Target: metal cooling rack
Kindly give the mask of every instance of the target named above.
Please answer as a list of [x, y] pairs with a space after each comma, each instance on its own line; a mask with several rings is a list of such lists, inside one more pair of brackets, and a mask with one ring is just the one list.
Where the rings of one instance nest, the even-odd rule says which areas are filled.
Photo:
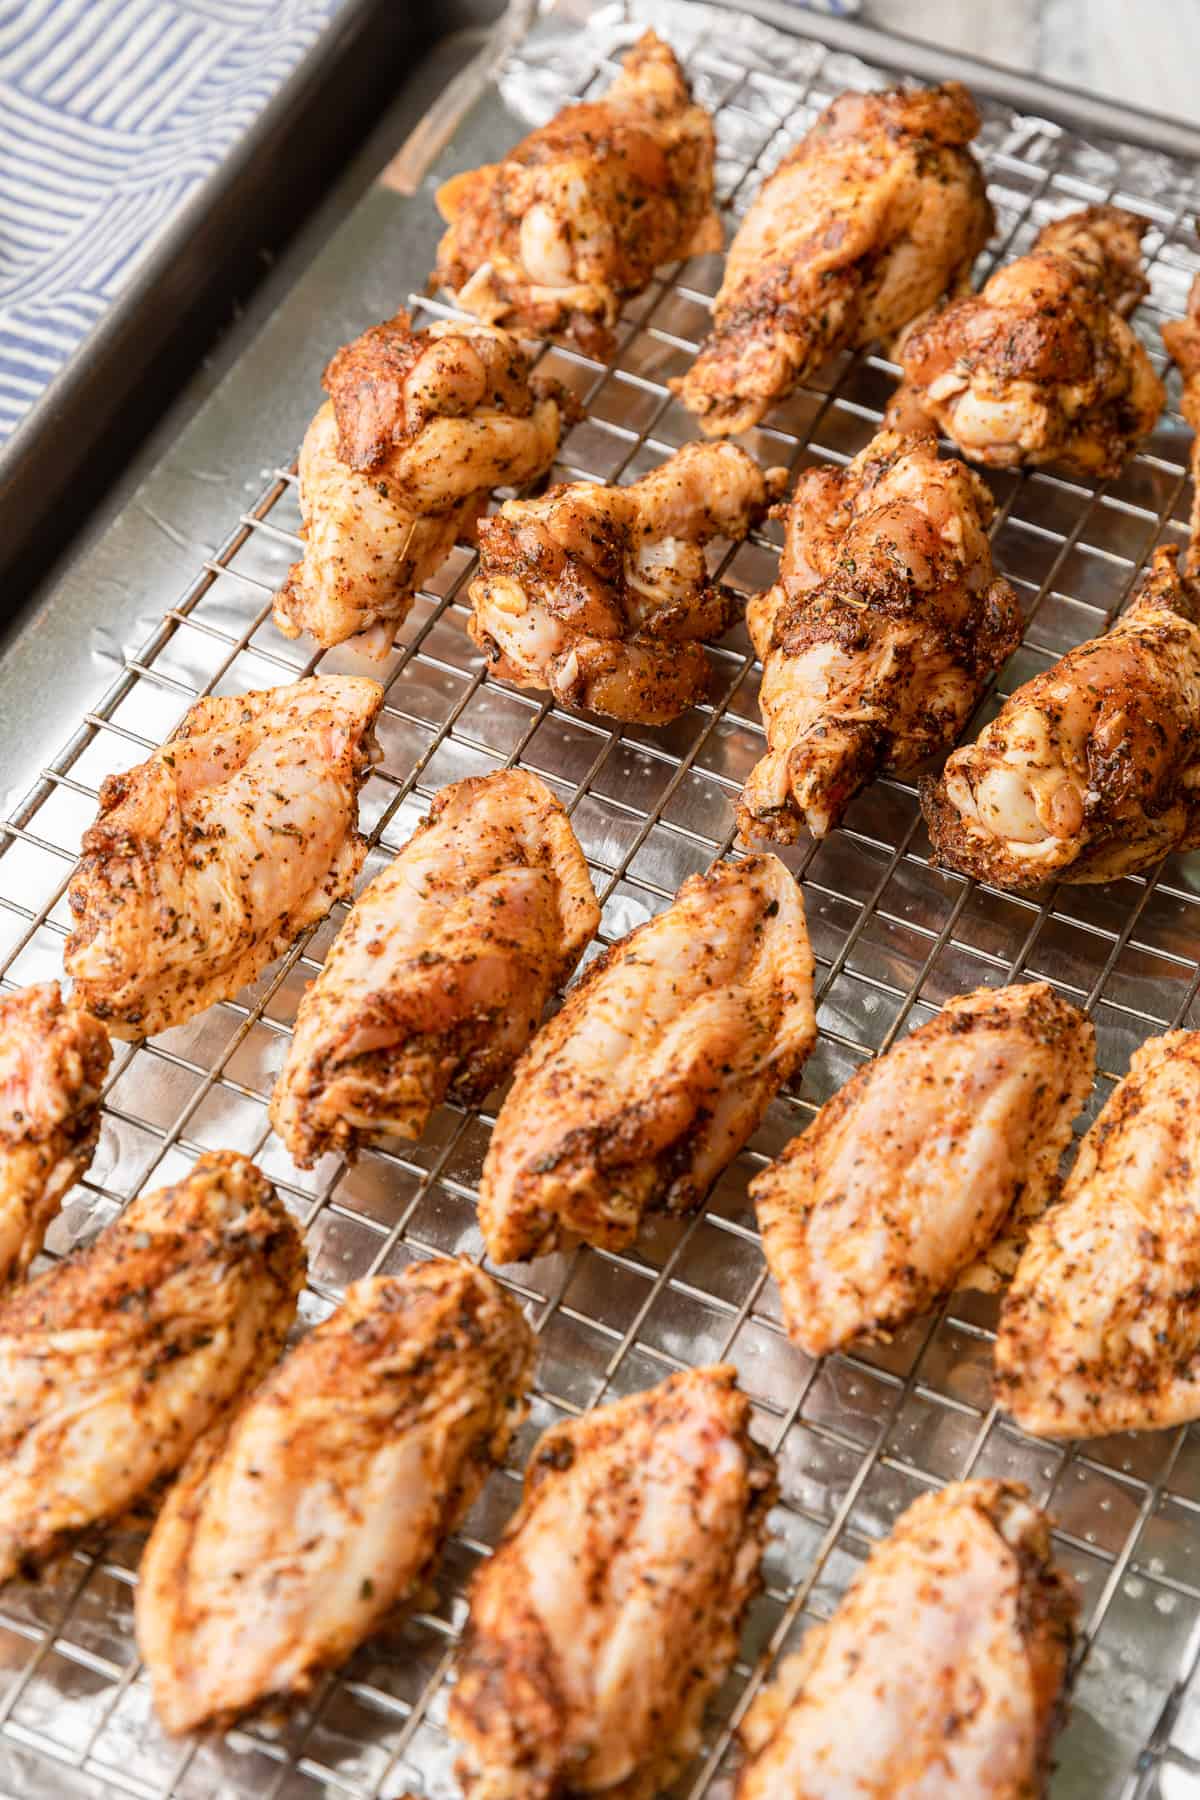
[[[1082, 1585], [1087, 1628], [1073, 1710], [1060, 1744], [1056, 1797], [1200, 1794], [1200, 1434], [1193, 1429], [1058, 1448], [1023, 1436], [990, 1405], [993, 1301], [962, 1295], [885, 1346], [812, 1363], [784, 1339], [746, 1196], [747, 1179], [865, 1059], [962, 990], [1039, 975], [1091, 1010], [1103, 1069], [1092, 1114], [1143, 1038], [1175, 1024], [1200, 1025], [1200, 859], [1170, 859], [1147, 879], [1053, 893], [1038, 906], [932, 868], [912, 785], [879, 780], [824, 843], [784, 852], [803, 884], [818, 969], [820, 1042], [803, 1075], [692, 1220], [651, 1222], [635, 1251], [621, 1257], [586, 1249], [504, 1272], [542, 1338], [537, 1397], [508, 1469], [495, 1476], [449, 1551], [428, 1608], [367, 1645], [307, 1706], [215, 1741], [171, 1743], [158, 1732], [131, 1639], [130, 1605], [141, 1538], [121, 1530], [85, 1547], [41, 1581], [0, 1591], [0, 1788], [15, 1795], [290, 1799], [453, 1795], [452, 1750], [443, 1728], [446, 1680], [468, 1576], [510, 1517], [533, 1436], [552, 1422], [699, 1362], [731, 1358], [754, 1402], [757, 1434], [778, 1453], [782, 1487], [764, 1594], [752, 1609], [739, 1664], [712, 1708], [705, 1750], [676, 1793], [729, 1797], [732, 1729], [769, 1658], [830, 1612], [873, 1540], [923, 1488], [972, 1473], [1021, 1477], [1057, 1516], [1059, 1553]], [[460, 548], [416, 605], [385, 671], [384, 758], [361, 797], [373, 876], [447, 781], [509, 763], [536, 769], [567, 801], [601, 893], [606, 943], [667, 904], [683, 877], [732, 849], [734, 797], [762, 747], [754, 663], [740, 629], [719, 646], [714, 699], [663, 730], [621, 729], [490, 682], [463, 628], [472, 554]], [[473, 1200], [491, 1116], [443, 1108], [423, 1142], [299, 1172], [270, 1133], [265, 1106], [300, 995], [345, 915], [343, 908], [239, 999], [140, 1046], [117, 1046], [96, 1160], [50, 1235], [53, 1255], [106, 1222], [143, 1186], [176, 1177], [201, 1148], [236, 1147], [258, 1158], [306, 1226], [312, 1271], [303, 1319], [323, 1317], [349, 1280], [433, 1253], [481, 1253]], [[0, 833], [0, 972], [8, 984], [57, 976], [68, 920], [63, 893], [103, 775], [141, 760], [201, 694], [269, 686], [313, 669], [378, 672], [344, 649], [315, 660], [273, 630], [270, 596], [298, 549], [295, 475], [281, 466], [194, 580]], [[608, 83], [618, 51], [651, 21], [686, 55], [699, 95], [718, 117], [720, 186], [736, 213], [828, 99], [845, 86], [875, 86], [893, 73], [716, 8], [669, 0], [593, 12], [583, 33], [553, 15], [518, 45], [499, 74], [499, 95], [529, 123]], [[1029, 626], [1001, 693], [1113, 619], [1151, 546], [1184, 535], [1186, 434], [1174, 412], [1119, 478], [1099, 489], [1041, 474], [997, 477], [996, 560], [1021, 593]], [[1149, 150], [1093, 141], [989, 99], [981, 146], [999, 229], [983, 268], [1026, 248], [1042, 222], [1082, 203], [1115, 198], [1148, 214], [1152, 293], [1137, 322], [1160, 368], [1159, 318], [1179, 312], [1200, 251], [1189, 221], [1198, 196], [1192, 167]], [[588, 415], [566, 441], [558, 476], [632, 480], [694, 432], [664, 383], [688, 364], [721, 270], [714, 257], [680, 267], [627, 310], [611, 367], [553, 349], [541, 361], [584, 399]], [[877, 356], [843, 357], [749, 437], [763, 463], [849, 459], [876, 429], [895, 371]], [[749, 592], [772, 578], [775, 529], [728, 555], [725, 578]], [[498, 154], [515, 135], [493, 89], [476, 115]], [[413, 293], [419, 321], [445, 310]]]

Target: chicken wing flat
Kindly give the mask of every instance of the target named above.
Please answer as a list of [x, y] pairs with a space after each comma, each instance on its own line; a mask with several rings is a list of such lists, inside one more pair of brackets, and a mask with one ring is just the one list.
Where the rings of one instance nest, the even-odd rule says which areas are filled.
[[711, 668], [701, 642], [726, 632], [742, 611], [738, 597], [710, 579], [703, 546], [718, 536], [740, 542], [786, 485], [785, 470], [762, 472], [746, 452], [735, 446], [691, 443], [638, 481], [621, 488], [581, 482], [554, 487], [541, 499], [507, 502], [498, 515], [479, 523], [480, 575], [471, 587], [471, 635], [489, 657], [494, 673], [521, 686], [550, 689], [557, 701], [645, 724], [667, 723], [707, 693]]
[[250, 1161], [234, 1152], [204, 1154], [182, 1181], [136, 1199], [93, 1243], [8, 1296], [0, 1311], [0, 1582], [44, 1562], [84, 1529], [116, 1517], [179, 1467], [192, 1447], [244, 1388], [263, 1374], [282, 1348], [304, 1280], [305, 1258], [299, 1233], [271, 1186]]
[[111, 1045], [102, 1024], [81, 1008], [63, 1000], [58, 984], [52, 981], [0, 996], [0, 1289], [23, 1277], [42, 1245], [48, 1226], [68, 1191], [88, 1167], [99, 1136], [99, 1094], [111, 1059]]
[[873, 1552], [830, 1621], [813, 1628], [745, 1715], [741, 1733], [749, 1755], [737, 1792], [738, 1800], [1020, 1800], [1038, 1800], [1046, 1791], [1052, 1743], [1060, 1718], [1077, 1612], [1074, 1584], [1054, 1565], [1048, 1522], [1020, 1483], [972, 1479], [917, 1499]]
[[100, 790], [98, 819], [87, 831], [68, 897], [75, 924], [63, 957], [78, 1000], [123, 1039], [160, 1032], [237, 993], [351, 890], [367, 849], [355, 830], [358, 789], [376, 754], [373, 730], [384, 692], [377, 682], [355, 677], [325, 676], [247, 694], [203, 698], [192, 708], [174, 739], [126, 774], [106, 778]]
[[1191, 454], [1193, 493], [1188, 567], [1190, 572], [1200, 574], [1200, 273], [1194, 279], [1190, 290], [1186, 319], [1168, 321], [1160, 328], [1164, 345], [1181, 374], [1181, 411], [1195, 434]]
[[1059, 1160], [1094, 1081], [1094, 1030], [1089, 1020], [1044, 982], [962, 995], [879, 1059], [866, 1063], [752, 1185], [768, 1265], [780, 1289], [787, 1334], [814, 1357], [897, 1329], [965, 1281], [995, 1285], [1014, 1268], [1022, 1235], [1053, 1193]]
[[438, 1261], [350, 1285], [341, 1308], [299, 1344], [231, 1421], [199, 1445], [161, 1511], [143, 1557], [136, 1600], [136, 1629], [160, 1720], [172, 1733], [233, 1718], [268, 1697], [307, 1693], [321, 1672], [340, 1663], [430, 1574], [446, 1538], [468, 1509], [524, 1414], [533, 1361], [534, 1338], [514, 1300], [467, 1262]]
[[703, 1706], [733, 1663], [745, 1608], [760, 1585], [759, 1567], [774, 1490], [774, 1464], [750, 1439], [750, 1404], [736, 1387], [732, 1367], [699, 1368], [550, 1430], [539, 1441], [527, 1470], [523, 1503], [494, 1554], [477, 1574], [449, 1717], [450, 1730], [464, 1747], [459, 1772], [469, 1800], [558, 1800], [601, 1792], [611, 1800], [651, 1800], [697, 1748]]
[[786, 537], [778, 583], [750, 604], [746, 618], [764, 669], [759, 696], [769, 748], [746, 782], [739, 813], [741, 835], [794, 842], [805, 828], [817, 838], [831, 830], [858, 789], [882, 769], [905, 773], [950, 745], [966, 723], [988, 681], [1020, 642], [1021, 622], [1017, 598], [1007, 582], [994, 577], [987, 527], [995, 504], [980, 478], [959, 461], [939, 461], [935, 438], [882, 432], [845, 469], [817, 468], [802, 474], [787, 512]]
[[549, 469], [574, 402], [554, 383], [531, 380], [529, 359], [508, 333], [472, 323], [440, 322], [415, 332], [403, 310], [338, 351], [324, 372], [323, 384], [331, 398], [318, 410], [303, 441], [298, 468], [305, 551], [274, 600], [275, 623], [288, 638], [306, 632], [324, 649], [364, 633], [363, 648], [385, 655], [411, 608], [415, 590], [436, 571], [459, 538], [470, 537], [493, 487], [529, 482]]
[[440, 241], [435, 279], [453, 294], [458, 305], [490, 323], [571, 341], [589, 356], [608, 357], [622, 301], [643, 292], [658, 265], [722, 248], [722, 228], [713, 207], [714, 129], [708, 113], [691, 99], [690, 88], [670, 47], [648, 30], [624, 58], [621, 72], [602, 98], [567, 107], [515, 146], [502, 162], [459, 174], [438, 189], [437, 206], [450, 227]]
[[1095, 479], [1116, 475], [1161, 414], [1166, 395], [1145, 350], [1125, 319], [1147, 290], [1139, 242], [1148, 222], [1114, 206], [1092, 206], [1044, 227], [1031, 252], [996, 271], [978, 294], [962, 298], [914, 328], [899, 351], [905, 380], [893, 403], [893, 416], [902, 424], [923, 413], [971, 460], [998, 467], [1053, 465]]
[[688, 373], [672, 385], [709, 435], [730, 435], [750, 428], [834, 353], [893, 337], [904, 325], [968, 283], [972, 265], [995, 223], [981, 170], [967, 147], [981, 123], [972, 98], [957, 81], [929, 90], [843, 94], [831, 104], [760, 189], [730, 248], [723, 283], [714, 303], [714, 328]]
[[812, 958], [799, 886], [778, 858], [762, 854], [691, 876], [666, 911], [641, 925], [594, 962], [526, 1052], [494, 1129], [481, 1175], [479, 1217], [490, 1257], [503, 1264], [552, 1251], [568, 1235], [615, 1250], [634, 1242], [645, 1210], [684, 1211], [694, 1207], [758, 1125], [773, 1095], [801, 1066], [815, 1042]]
[[1200, 843], [1200, 581], [1179, 573], [1174, 545], [1158, 548], [1131, 604], [1107, 634], [1079, 646], [1014, 692], [977, 740], [951, 754], [941, 777], [920, 783], [925, 819], [938, 861], [995, 885], [1020, 891], [1054, 879], [1075, 884], [1107, 881], [1148, 868], [1168, 853]]
[[449, 1092], [468, 1105], [481, 1100], [507, 1074], [538, 1028], [547, 999], [569, 976], [601, 920], [586, 862], [563, 807], [541, 780], [525, 771], [511, 770], [462, 781], [440, 791], [425, 821], [391, 864], [361, 895], [300, 1007], [289, 1055], [271, 1103], [272, 1121], [294, 1160], [307, 1167], [329, 1149], [354, 1154], [359, 1146], [389, 1135], [415, 1140]]
[[1148, 1041], [1135, 1052], [1129, 1068], [1085, 1138], [1059, 1203], [1034, 1225], [1002, 1311], [995, 1353], [997, 1398], [1025, 1430], [1045, 1437], [1090, 1437], [1128, 1430], [1162, 1428], [1200, 1416], [1200, 1032], [1176, 1031]]

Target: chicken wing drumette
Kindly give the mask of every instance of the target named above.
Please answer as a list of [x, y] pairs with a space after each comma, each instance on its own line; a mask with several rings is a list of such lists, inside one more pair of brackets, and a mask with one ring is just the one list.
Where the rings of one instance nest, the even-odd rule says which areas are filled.
[[942, 863], [1006, 889], [1034, 888], [1052, 879], [1075, 883], [1099, 883], [1144, 870], [1168, 853], [1200, 843], [1200, 580], [1179, 573], [1174, 545], [1157, 549], [1132, 603], [1106, 635], [1081, 645], [1016, 691], [976, 741], [953, 752], [940, 779], [922, 782], [922, 805], [935, 853]]
[[120, 1038], [158, 1033], [235, 994], [350, 891], [367, 849], [355, 830], [358, 791], [375, 754], [373, 728], [384, 694], [378, 683], [363, 678], [326, 676], [247, 694], [203, 698], [191, 709], [174, 739], [126, 774], [107, 777], [100, 790], [98, 820], [84, 833], [82, 858], [70, 884], [69, 901], [75, 924], [63, 957], [78, 999]]
[[548, 469], [575, 404], [557, 384], [530, 378], [528, 358], [507, 332], [448, 320], [414, 332], [404, 311], [339, 350], [325, 370], [322, 383], [331, 397], [314, 416], [300, 452], [299, 481], [305, 551], [275, 598], [274, 621], [287, 637], [308, 632], [323, 650], [364, 632], [364, 648], [384, 655], [411, 607], [415, 590], [435, 572], [459, 538], [470, 537], [493, 487], [527, 483]]
[[1168, 353], [1179, 369], [1182, 380], [1181, 411], [1194, 433], [1191, 455], [1193, 494], [1188, 566], [1190, 572], [1200, 574], [1200, 273], [1194, 279], [1190, 290], [1186, 319], [1168, 321], [1162, 325], [1162, 337]]
[[582, 850], [560, 803], [537, 777], [518, 769], [461, 781], [438, 794], [428, 816], [390, 866], [363, 891], [300, 1007], [289, 1054], [271, 1103], [271, 1119], [294, 1159], [306, 1167], [327, 1150], [349, 1151], [388, 1134], [416, 1139], [448, 1092], [474, 1103], [506, 1076], [536, 1030], [549, 995], [566, 980], [599, 925], [599, 913]]
[[759, 1587], [759, 1566], [774, 1489], [773, 1466], [750, 1439], [750, 1407], [728, 1366], [692, 1370], [546, 1432], [531, 1456], [522, 1505], [498, 1548], [476, 1577], [448, 1724], [465, 1749], [458, 1768], [469, 1800], [559, 1800], [602, 1793], [614, 1800], [652, 1800], [698, 1747], [702, 1709], [733, 1661], [745, 1607]]
[[188, 1175], [172, 1186], [138, 1197], [94, 1242], [10, 1295], [0, 1307], [0, 1582], [45, 1560], [85, 1529], [118, 1516], [179, 1467], [195, 1443], [244, 1390], [263, 1375], [283, 1346], [304, 1280], [305, 1258], [300, 1235], [270, 1184], [246, 1157], [224, 1151], [203, 1155]]
[[534, 1339], [516, 1303], [487, 1276], [467, 1263], [439, 1260], [351, 1285], [340, 1308], [300, 1343], [231, 1420], [197, 1447], [159, 1515], [142, 1561], [136, 1607], [138, 1646], [150, 1672], [158, 1717], [172, 1733], [232, 1718], [268, 1697], [309, 1693], [322, 1672], [343, 1662], [431, 1574], [446, 1538], [467, 1511], [524, 1415], [533, 1361]]
[[967, 147], [981, 125], [974, 103], [960, 83], [929, 90], [842, 94], [764, 184], [733, 241], [714, 309], [714, 328], [689, 372], [673, 384], [706, 433], [727, 436], [749, 428], [835, 352], [891, 338], [915, 317], [967, 284], [973, 262], [990, 235], [994, 220], [980, 169]]
[[0, 996], [0, 1290], [24, 1275], [41, 1246], [48, 1226], [65, 1195], [89, 1166], [99, 1133], [98, 1099], [111, 1056], [111, 1045], [102, 1024], [80, 1007], [63, 1000], [57, 982], [50, 982]]
[[799, 886], [777, 858], [764, 855], [715, 866], [685, 881], [672, 906], [628, 935], [593, 963], [524, 1055], [488, 1146], [480, 1189], [479, 1216], [489, 1254], [496, 1263], [521, 1260], [550, 1251], [571, 1234], [616, 1249], [633, 1242], [646, 1209], [680, 1212], [694, 1206], [754, 1131], [777, 1090], [801, 1065], [814, 1044], [813, 966]]
[[1031, 252], [994, 273], [979, 294], [965, 297], [914, 328], [899, 351], [906, 380], [894, 399], [890, 417], [908, 427], [921, 417], [933, 420], [969, 459], [996, 467], [1052, 465], [1096, 479], [1115, 475], [1158, 419], [1166, 392], [1126, 318], [1146, 291], [1139, 242], [1147, 222], [1114, 206], [1094, 206], [1044, 227]]
[[1054, 1191], [1059, 1159], [1071, 1138], [1071, 1123], [1086, 1101], [1094, 1076], [1094, 1030], [1087, 1018], [1043, 983], [961, 995], [881, 1058], [865, 1064], [821, 1110], [812, 1124], [751, 1184], [769, 1267], [778, 1285], [788, 1335], [810, 1355], [823, 1355], [859, 1339], [895, 1331], [958, 1285], [995, 1285], [1012, 1272], [1024, 1233]]
[[1200, 1417], [1200, 1032], [1177, 1031], [1144, 1043], [1084, 1140], [1060, 1200], [1034, 1226], [1002, 1310], [995, 1352], [997, 1398], [1025, 1430], [1052, 1438], [1090, 1437], [1124, 1431], [1167, 1427]]
[[554, 487], [541, 499], [507, 502], [498, 515], [480, 522], [480, 574], [471, 587], [471, 635], [489, 656], [496, 674], [519, 685], [549, 689], [557, 700], [627, 720], [666, 723], [706, 694], [711, 669], [701, 640], [719, 637], [742, 610], [736, 596], [710, 579], [703, 546], [717, 537], [740, 541], [787, 485], [783, 469], [763, 474], [746, 452], [735, 446], [688, 444], [643, 478], [625, 487], [580, 483]]
[[1021, 1484], [973, 1479], [918, 1498], [877, 1547], [829, 1622], [813, 1627], [746, 1714], [741, 1734], [750, 1756], [737, 1789], [738, 1800], [964, 1800], [1039, 1800], [1046, 1790], [1053, 1739], [1061, 1714], [1078, 1607], [1074, 1586], [1053, 1562], [1049, 1524]]
[[589, 355], [607, 357], [622, 301], [642, 292], [658, 265], [722, 248], [722, 230], [713, 206], [714, 130], [709, 114], [696, 103], [673, 51], [649, 30], [624, 58], [621, 73], [601, 98], [568, 107], [516, 145], [500, 163], [462, 173], [441, 186], [436, 202], [449, 227], [439, 246], [436, 276], [461, 306], [486, 321], [543, 336], [566, 337]]
[[747, 780], [739, 813], [741, 834], [794, 842], [804, 827], [818, 837], [832, 829], [858, 788], [883, 769], [906, 773], [953, 742], [969, 717], [987, 682], [1019, 643], [1022, 622], [1010, 584], [994, 576], [987, 530], [995, 504], [983, 481], [959, 461], [939, 461], [934, 437], [881, 432], [846, 469], [817, 468], [802, 474], [787, 512], [786, 541], [777, 584], [750, 604], [746, 618], [763, 667], [760, 698], [769, 749]]

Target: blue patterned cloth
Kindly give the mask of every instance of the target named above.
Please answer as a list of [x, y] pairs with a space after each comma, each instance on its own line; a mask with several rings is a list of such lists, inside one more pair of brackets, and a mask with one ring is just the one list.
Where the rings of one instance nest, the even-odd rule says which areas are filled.
[[177, 211], [219, 166], [343, 4], [343, 0], [17, 0], [0, 4], [0, 442], [6, 437], [111, 306]]

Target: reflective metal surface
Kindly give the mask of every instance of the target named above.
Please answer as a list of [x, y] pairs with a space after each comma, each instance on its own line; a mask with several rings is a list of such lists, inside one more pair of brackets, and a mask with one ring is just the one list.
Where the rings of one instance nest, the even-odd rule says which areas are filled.
[[[1059, 1519], [1058, 1548], [1083, 1590], [1088, 1635], [1053, 1790], [1058, 1800], [1200, 1792], [1200, 1428], [1058, 1448], [1023, 1437], [990, 1405], [992, 1302], [962, 1295], [885, 1346], [812, 1364], [782, 1337], [745, 1183], [855, 1067], [958, 991], [1043, 975], [1093, 1012], [1102, 1069], [1093, 1114], [1141, 1039], [1176, 1022], [1200, 1027], [1200, 861], [1172, 858], [1150, 877], [1019, 901], [932, 868], [912, 785], [879, 781], [824, 843], [786, 852], [803, 885], [818, 966], [821, 1040], [807, 1068], [694, 1219], [654, 1222], [627, 1256], [583, 1250], [501, 1273], [526, 1303], [542, 1342], [536, 1402], [507, 1470], [495, 1476], [449, 1551], [429, 1604], [369, 1644], [308, 1705], [218, 1739], [169, 1743], [156, 1727], [128, 1625], [140, 1537], [122, 1531], [84, 1547], [43, 1580], [0, 1591], [0, 1790], [24, 1796], [440, 1796], [456, 1793], [443, 1723], [449, 1658], [464, 1615], [463, 1584], [510, 1514], [533, 1435], [556, 1418], [652, 1383], [677, 1366], [730, 1357], [755, 1403], [757, 1433], [779, 1453], [782, 1487], [763, 1594], [680, 1795], [731, 1796], [731, 1728], [774, 1653], [831, 1610], [873, 1538], [927, 1485], [974, 1473], [1019, 1476]], [[0, 859], [0, 969], [11, 984], [60, 973], [66, 881], [102, 775], [140, 760], [200, 693], [266, 686], [317, 665], [270, 624], [270, 595], [298, 548], [293, 457], [327, 352], [409, 296], [424, 318], [446, 310], [419, 294], [438, 233], [430, 193], [439, 176], [500, 153], [530, 122], [607, 83], [620, 48], [651, 21], [685, 53], [702, 98], [718, 112], [721, 187], [737, 212], [828, 97], [882, 76], [841, 49], [687, 0], [650, 0], [591, 12], [574, 0], [521, 41], [407, 200], [382, 187], [369, 194], [91, 557], [8, 671], [0, 735], [12, 819]], [[755, 667], [740, 629], [722, 643], [714, 700], [664, 729], [618, 728], [489, 682], [463, 628], [471, 553], [460, 548], [417, 604], [386, 670], [385, 757], [362, 794], [371, 876], [403, 840], [443, 782], [510, 761], [538, 770], [563, 794], [593, 868], [609, 940], [666, 904], [684, 876], [730, 848], [737, 786], [761, 750]], [[350, 1279], [435, 1252], [481, 1253], [473, 1200], [491, 1115], [442, 1109], [423, 1142], [298, 1172], [269, 1131], [265, 1107], [299, 997], [340, 923], [341, 910], [249, 992], [147, 1045], [118, 1047], [96, 1162], [50, 1235], [54, 1254], [108, 1220], [138, 1187], [170, 1178], [202, 1147], [239, 1147], [261, 1160], [307, 1228], [312, 1271], [304, 1318], [322, 1316]], [[1120, 477], [1100, 490], [1044, 474], [997, 477], [996, 557], [1025, 603], [1028, 635], [999, 683], [1004, 692], [1115, 616], [1149, 547], [1184, 534], [1186, 433], [1173, 412]], [[1152, 294], [1136, 321], [1160, 367], [1159, 319], [1179, 312], [1199, 256], [1195, 167], [1161, 152], [1088, 138], [991, 95], [981, 145], [1000, 228], [983, 268], [1026, 247], [1044, 220], [1090, 201], [1116, 197], [1149, 215]], [[626, 313], [612, 367], [554, 349], [540, 363], [578, 391], [588, 411], [563, 448], [560, 476], [631, 480], [694, 432], [663, 384], [691, 358], [721, 267], [713, 257], [667, 272]], [[747, 439], [765, 462], [849, 458], [876, 429], [894, 374], [877, 356], [843, 357]], [[750, 592], [772, 577], [775, 529], [730, 555], [726, 578]], [[370, 669], [346, 649], [318, 659], [323, 669]]]

